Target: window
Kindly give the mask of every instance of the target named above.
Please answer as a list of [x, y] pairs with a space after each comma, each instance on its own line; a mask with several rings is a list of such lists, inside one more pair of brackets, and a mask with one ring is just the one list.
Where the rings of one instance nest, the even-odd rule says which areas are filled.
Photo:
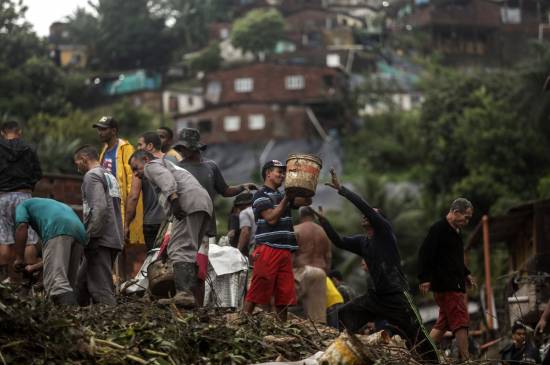
[[240, 130], [240, 128], [241, 120], [239, 116], [226, 116], [224, 119], [224, 130], [228, 132], [236, 131]]
[[194, 102], [194, 97], [192, 96], [188, 96], [188, 104], [191, 108], [193, 106]]
[[263, 114], [253, 114], [248, 116], [248, 128], [251, 130], [260, 130], [265, 128], [265, 118]]
[[337, 67], [341, 66], [340, 57], [340, 55], [338, 54], [328, 54], [326, 57], [326, 62], [328, 67]]
[[201, 134], [207, 134], [212, 132], [212, 124], [211, 120], [206, 120], [199, 120], [198, 123], [198, 129]]
[[172, 112], [178, 112], [178, 100], [177, 96], [170, 95], [169, 98], [169, 111]]
[[286, 88], [286, 89], [291, 90], [297, 90], [304, 89], [305, 85], [305, 81], [303, 76], [301, 75], [294, 75], [290, 76], [287, 76], [285, 80]]
[[221, 83], [218, 81], [210, 81], [207, 86], [206, 94], [205, 96], [206, 100], [212, 103], [218, 103], [221, 94], [222, 88]]
[[234, 81], [234, 87], [236, 92], [241, 92], [241, 93], [253, 91], [253, 79], [251, 78], [239, 78]]

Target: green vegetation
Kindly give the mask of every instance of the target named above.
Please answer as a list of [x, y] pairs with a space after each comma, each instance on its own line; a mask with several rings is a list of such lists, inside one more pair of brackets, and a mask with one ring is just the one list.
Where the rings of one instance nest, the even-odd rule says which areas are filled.
[[214, 71], [220, 68], [222, 61], [221, 52], [220, 47], [218, 43], [212, 43], [211, 45], [203, 50], [195, 57], [190, 61], [191, 68], [196, 71], [201, 71], [205, 72]]
[[[391, 110], [384, 114], [365, 117], [362, 128], [344, 138], [346, 161], [344, 179], [353, 183], [373, 205], [382, 208], [393, 223], [401, 250], [404, 268], [413, 288], [416, 288], [416, 254], [429, 225], [445, 213], [451, 201], [458, 196], [468, 197], [475, 206], [475, 216], [470, 228], [476, 225], [483, 213], [501, 214], [514, 205], [524, 201], [550, 197], [550, 147], [547, 142], [550, 137], [549, 119], [550, 95], [541, 89], [550, 70], [550, 46], [533, 48], [534, 56], [514, 69], [494, 71], [471, 70], [467, 72], [445, 68], [435, 65], [428, 65], [421, 84], [425, 100], [421, 108], [408, 112]], [[506, 257], [501, 253], [493, 255], [494, 271], [502, 274]], [[474, 258], [472, 264], [478, 266], [477, 274], [481, 274], [483, 269]], [[355, 222], [353, 233], [360, 232], [360, 227]]]
[[277, 11], [273, 9], [266, 10], [264, 9], [257, 9], [249, 12], [243, 17], [234, 22], [231, 34], [231, 41], [234, 46], [253, 53], [258, 57], [261, 52], [269, 52], [273, 50], [278, 41], [282, 39], [284, 28], [284, 20], [281, 14]]
[[71, 41], [77, 44], [85, 45], [90, 53], [90, 64], [93, 68], [103, 70], [122, 70], [140, 68], [145, 68], [164, 71], [171, 62], [180, 60], [183, 54], [199, 50], [207, 45], [208, 39], [207, 23], [214, 21], [227, 21], [232, 14], [226, 2], [211, 0], [98, 0], [91, 3], [98, 15], [92, 14], [81, 8], [67, 18]]

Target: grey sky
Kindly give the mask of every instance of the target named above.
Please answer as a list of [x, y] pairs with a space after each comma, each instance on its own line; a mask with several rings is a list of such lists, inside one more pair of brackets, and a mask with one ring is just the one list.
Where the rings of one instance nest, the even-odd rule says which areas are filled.
[[49, 32], [49, 27], [53, 22], [63, 20], [68, 15], [72, 14], [77, 7], [88, 7], [88, 0], [55, 0], [51, 1], [45, 0], [23, 0], [24, 3], [28, 8], [26, 15], [26, 19], [32, 24], [36, 33], [40, 36], [47, 36]]

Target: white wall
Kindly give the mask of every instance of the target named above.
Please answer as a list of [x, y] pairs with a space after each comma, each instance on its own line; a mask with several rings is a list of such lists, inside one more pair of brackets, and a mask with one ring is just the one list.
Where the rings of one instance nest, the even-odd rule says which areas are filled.
[[[195, 94], [190, 92], [164, 91], [163, 94], [163, 109], [165, 114], [169, 114], [176, 113], [181, 114], [188, 113], [200, 110], [204, 108], [204, 99], [202, 95]], [[174, 112], [170, 110], [170, 99], [172, 96], [177, 97], [178, 103], [178, 110]]]

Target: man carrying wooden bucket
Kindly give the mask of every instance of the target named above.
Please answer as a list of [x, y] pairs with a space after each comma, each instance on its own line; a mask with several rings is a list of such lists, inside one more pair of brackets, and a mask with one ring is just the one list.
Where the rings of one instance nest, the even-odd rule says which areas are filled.
[[285, 166], [279, 160], [270, 160], [262, 168], [262, 177], [265, 184], [253, 195], [253, 209], [257, 224], [256, 237], [256, 248], [251, 257], [254, 264], [252, 280], [245, 299], [244, 309], [245, 313], [252, 313], [256, 305], [268, 311], [272, 298], [279, 318], [284, 321], [287, 317], [287, 307], [296, 304], [296, 297], [291, 254], [298, 248], [292, 222], [291, 208], [297, 208], [298, 204], [307, 205], [311, 204], [311, 199], [298, 198], [284, 194], [278, 190], [283, 184], [285, 177]]

